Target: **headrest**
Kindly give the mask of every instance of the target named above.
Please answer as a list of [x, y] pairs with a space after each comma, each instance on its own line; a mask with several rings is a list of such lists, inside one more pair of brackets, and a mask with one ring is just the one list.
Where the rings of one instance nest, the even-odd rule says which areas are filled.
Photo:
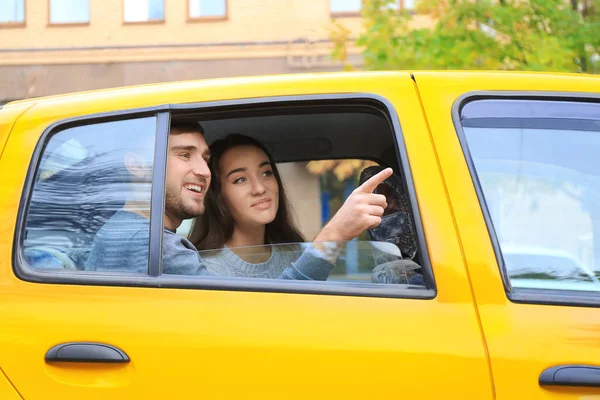
[[[417, 251], [417, 244], [414, 226], [412, 221], [410, 205], [404, 189], [403, 183], [400, 177], [394, 173], [375, 189], [374, 193], [382, 194], [386, 196], [388, 206], [384, 212], [381, 224], [374, 228], [367, 230], [372, 241], [387, 242], [395, 244], [400, 251], [403, 259], [413, 259]], [[366, 168], [361, 172], [360, 179], [361, 184], [384, 169], [386, 168], [382, 166], [372, 166]]]

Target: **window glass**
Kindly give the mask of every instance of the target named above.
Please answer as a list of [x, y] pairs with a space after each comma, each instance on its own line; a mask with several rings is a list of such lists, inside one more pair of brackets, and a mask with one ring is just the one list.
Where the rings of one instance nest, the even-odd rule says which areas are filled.
[[24, 256], [29, 266], [36, 269], [84, 271], [146, 273], [149, 241], [149, 220], [153, 151], [156, 123], [156, 117], [134, 119], [78, 126], [60, 131], [51, 136], [44, 150], [35, 179], [28, 211], [24, 243]]
[[[377, 230], [366, 231], [351, 241], [318, 243], [311, 242], [341, 207], [350, 194], [359, 186], [361, 173], [370, 168], [378, 168], [378, 164], [370, 160], [352, 159], [278, 163], [277, 168], [284, 188], [292, 223], [301, 236], [300, 240], [290, 240], [283, 243], [238, 247], [227, 245], [222, 248], [201, 249], [198, 254], [202, 263], [210, 272], [220, 276], [245, 278], [272, 279], [281, 277], [303, 279], [301, 274], [316, 273], [310, 279], [334, 282], [361, 282], [365, 283], [425, 285], [420, 265], [415, 260], [416, 238], [408, 213], [387, 214], [390, 218]], [[220, 198], [229, 212], [233, 208], [244, 210], [239, 206], [246, 203], [245, 198], [255, 196], [249, 193], [236, 192], [235, 199], [231, 200], [226, 195]], [[179, 235], [189, 237], [191, 241], [197, 244], [193, 234], [195, 221], [185, 220], [176, 231]], [[334, 266], [323, 275], [319, 269], [323, 267], [323, 258]], [[237, 221], [252, 217], [250, 212], [245, 217], [243, 211], [237, 211], [237, 215], [231, 215]], [[392, 225], [397, 228], [392, 235], [380, 234]], [[394, 195], [378, 190], [393, 202]], [[205, 213], [216, 212], [208, 204]], [[273, 189], [265, 191], [264, 197], [270, 197]], [[405, 201], [409, 200], [401, 193], [397, 193]], [[212, 202], [208, 195], [207, 204]], [[171, 263], [164, 260], [164, 266]]]
[[0, 23], [21, 23], [25, 21], [24, 10], [24, 0], [2, 0], [0, 3]]
[[330, 11], [333, 13], [356, 13], [360, 12], [362, 5], [362, 0], [330, 0]]
[[502, 100], [487, 100], [467, 104], [462, 111], [462, 122], [468, 145], [501, 250], [507, 272], [513, 287], [600, 291], [600, 162], [597, 156], [600, 151], [600, 105], [587, 103]]
[[124, 22], [131, 22], [160, 21], [164, 20], [164, 0], [124, 0]]
[[65, 23], [85, 23], [89, 22], [89, 0], [50, 0], [50, 23], [58, 24]]
[[[381, 284], [397, 284], [426, 286], [419, 265], [403, 258], [398, 248], [393, 243], [369, 240], [365, 241], [354, 240], [347, 242], [302, 242], [240, 247], [226, 247], [219, 249], [198, 251], [201, 262], [207, 267], [209, 272], [219, 276], [228, 277], [266, 279], [282, 279], [305, 280], [307, 276], [312, 281], [345, 282], [357, 282]], [[327, 260], [333, 267], [329, 268], [323, 260]]]
[[189, 18], [216, 17], [225, 17], [227, 13], [226, 8], [226, 0], [189, 0]]

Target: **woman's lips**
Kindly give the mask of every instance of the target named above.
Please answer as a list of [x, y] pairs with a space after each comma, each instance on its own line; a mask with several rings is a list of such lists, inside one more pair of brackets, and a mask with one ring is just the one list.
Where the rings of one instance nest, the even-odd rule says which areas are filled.
[[256, 208], [262, 210], [264, 210], [270, 207], [272, 201], [270, 200], [272, 199], [262, 199], [252, 204], [251, 207]]

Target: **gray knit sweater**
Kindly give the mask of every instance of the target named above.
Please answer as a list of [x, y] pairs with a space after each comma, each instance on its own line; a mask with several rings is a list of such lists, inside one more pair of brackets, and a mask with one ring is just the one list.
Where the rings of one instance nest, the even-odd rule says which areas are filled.
[[[117, 271], [128, 272], [147, 273], [148, 263], [149, 233], [150, 229], [149, 220], [135, 213], [124, 211], [117, 211], [96, 234], [91, 251], [85, 264], [85, 269], [89, 270], [113, 272]], [[236, 268], [240, 265], [228, 263], [227, 259], [223, 259], [224, 265], [217, 268], [217, 260], [208, 261], [214, 270], [207, 269], [207, 262], [201, 258], [192, 243], [185, 238], [165, 229], [163, 235], [163, 274], [216, 276], [222, 274], [229, 276], [243, 276]], [[281, 269], [278, 276], [273, 272], [268, 273], [269, 277], [293, 280], [326, 280], [334, 266], [319, 255], [311, 246], [301, 254], [299, 258], [295, 261], [282, 255], [276, 255], [270, 263], [274, 271]]]
[[[301, 257], [302, 252], [298, 247], [292, 246], [287, 246], [276, 245], [272, 246], [257, 247], [257, 251], [270, 251], [271, 253], [268, 260], [260, 263], [253, 263], [247, 262], [234, 253], [228, 246], [218, 250], [200, 251], [200, 256], [209, 271], [212, 271], [221, 276], [247, 277], [258, 278], [277, 278], [282, 275], [285, 269], [295, 264], [297, 260]], [[310, 275], [314, 275], [314, 273], [304, 271]]]

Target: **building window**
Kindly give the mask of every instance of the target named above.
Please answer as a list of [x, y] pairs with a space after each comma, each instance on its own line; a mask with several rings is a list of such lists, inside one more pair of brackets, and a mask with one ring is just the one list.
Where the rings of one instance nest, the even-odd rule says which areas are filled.
[[0, 24], [23, 24], [25, 21], [24, 0], [2, 0], [0, 3]]
[[[331, 14], [338, 15], [348, 15], [352, 16], [359, 15], [363, 4], [363, 0], [330, 0], [330, 10]], [[387, 6], [391, 9], [396, 10], [401, 9], [405, 9], [410, 10], [414, 9], [414, 4], [415, 0], [395, 0], [389, 2]]]
[[50, 0], [50, 13], [49, 20], [50, 24], [85, 24], [89, 23], [89, 0]]
[[164, 0], [124, 0], [124, 22], [129, 23], [145, 22], [164, 21]]
[[356, 14], [360, 13], [362, 5], [362, 0], [330, 0], [330, 10], [332, 14]]
[[414, 10], [415, 6], [415, 0], [401, 0], [401, 4], [403, 9], [412, 10]]
[[223, 19], [227, 17], [227, 5], [226, 0], [188, 0], [189, 14], [188, 12], [189, 19]]

